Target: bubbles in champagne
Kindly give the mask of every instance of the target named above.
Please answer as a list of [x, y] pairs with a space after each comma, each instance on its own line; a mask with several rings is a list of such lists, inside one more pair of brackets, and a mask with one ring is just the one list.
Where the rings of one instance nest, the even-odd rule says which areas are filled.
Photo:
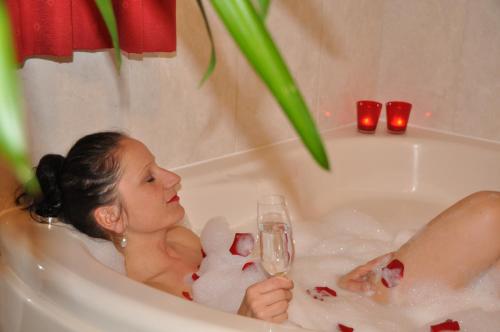
[[291, 230], [288, 224], [282, 222], [270, 221], [259, 223], [260, 253], [262, 267], [271, 275], [282, 275], [289, 271], [293, 256], [293, 243], [291, 235]]

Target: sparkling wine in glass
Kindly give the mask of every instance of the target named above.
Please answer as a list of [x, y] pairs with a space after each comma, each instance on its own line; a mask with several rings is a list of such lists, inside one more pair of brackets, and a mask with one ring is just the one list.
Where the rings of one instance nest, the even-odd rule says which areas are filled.
[[285, 275], [290, 270], [294, 255], [294, 248], [291, 223], [288, 211], [284, 197], [279, 195], [267, 195], [258, 200], [258, 215], [257, 219], [259, 234], [260, 250], [261, 266], [272, 276]]

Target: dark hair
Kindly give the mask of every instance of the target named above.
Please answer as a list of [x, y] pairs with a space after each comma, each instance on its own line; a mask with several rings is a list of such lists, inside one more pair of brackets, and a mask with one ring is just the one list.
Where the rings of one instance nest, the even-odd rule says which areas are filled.
[[100, 132], [85, 136], [77, 141], [69, 151], [66, 158], [60, 155], [48, 154], [42, 157], [36, 169], [36, 175], [40, 183], [42, 193], [39, 197], [35, 197], [28, 208], [31, 212], [43, 217], [55, 217], [64, 222], [72, 225], [83, 233], [93, 237], [109, 239], [108, 235], [98, 224], [92, 214], [97, 207], [113, 204], [117, 201], [117, 193], [116, 188], [120, 175], [120, 166], [117, 154], [120, 141], [127, 136], [118, 132]]

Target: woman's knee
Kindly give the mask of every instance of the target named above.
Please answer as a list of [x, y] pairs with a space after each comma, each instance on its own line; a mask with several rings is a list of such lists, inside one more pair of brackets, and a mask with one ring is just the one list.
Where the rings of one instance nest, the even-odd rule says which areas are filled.
[[477, 191], [468, 196], [467, 198], [472, 200], [485, 201], [500, 201], [500, 192], [496, 191]]
[[492, 191], [480, 191], [475, 193], [474, 193], [468, 197], [470, 204], [471, 209], [480, 216], [478, 222], [484, 223], [484, 226], [487, 226], [493, 228], [499, 232], [500, 232], [500, 192]]

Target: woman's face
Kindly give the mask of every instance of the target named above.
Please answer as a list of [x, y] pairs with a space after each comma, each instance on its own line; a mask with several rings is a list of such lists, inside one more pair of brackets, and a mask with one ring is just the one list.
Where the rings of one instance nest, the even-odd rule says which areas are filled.
[[181, 220], [184, 216], [184, 208], [180, 205], [177, 193], [180, 183], [179, 176], [160, 167], [155, 163], [155, 158], [143, 143], [127, 137], [120, 144], [121, 178], [118, 184], [118, 191], [123, 209], [122, 214], [127, 232], [138, 232], [143, 233], [152, 232], [170, 227]]

